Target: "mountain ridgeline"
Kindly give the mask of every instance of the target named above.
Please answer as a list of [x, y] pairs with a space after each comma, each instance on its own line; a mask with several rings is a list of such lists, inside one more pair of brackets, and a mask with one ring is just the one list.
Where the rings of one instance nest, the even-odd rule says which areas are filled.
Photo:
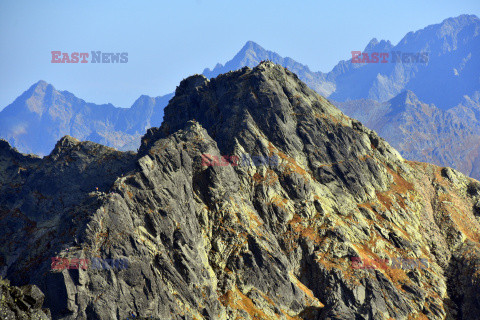
[[[82, 142], [70, 137], [61, 138], [49, 156], [42, 159], [19, 154], [5, 142], [0, 142], [0, 212], [1, 270], [15, 287], [35, 283], [45, 294], [44, 307], [49, 308], [53, 319], [124, 319], [129, 315], [169, 319], [478, 319], [480, 283], [478, 271], [480, 264], [480, 183], [452, 169], [408, 161], [373, 131], [347, 116], [311, 89], [292, 72], [271, 62], [264, 62], [252, 69], [247, 67], [209, 79], [201, 75], [192, 76], [181, 82], [165, 110], [164, 123], [143, 135], [138, 153], [117, 151], [91, 142]], [[129, 268], [104, 270], [92, 268], [51, 270], [51, 257], [90, 259], [129, 259]], [[210, 165], [203, 162], [205, 154], [212, 156], [275, 156], [280, 160], [274, 164]], [[373, 267], [368, 261], [382, 262]]]
[[[254, 67], [264, 60], [269, 60], [288, 68], [312, 89], [329, 99], [347, 115], [357, 119], [381, 135], [407, 159], [430, 162], [443, 166], [449, 166], [480, 180], [480, 148], [479, 144], [480, 86], [480, 20], [475, 15], [462, 15], [414, 32], [410, 32], [396, 45], [384, 40], [372, 39], [363, 51], [370, 55], [374, 53], [386, 53], [390, 55], [389, 63], [352, 63], [352, 59], [341, 61], [328, 73], [310, 71], [309, 67], [292, 59], [267, 50], [250, 40], [231, 60], [202, 72], [208, 79], [224, 73], [246, 67]], [[155, 98], [141, 96], [130, 109], [115, 108], [111, 105], [97, 105], [85, 102], [66, 91], [60, 92], [41, 80], [0, 113], [0, 136], [22, 152], [33, 153], [44, 156], [49, 154], [58, 140], [65, 135], [102, 144], [122, 150], [136, 151], [140, 145], [140, 138], [149, 127], [161, 125], [164, 108], [173, 94]], [[403, 54], [428, 54], [428, 61], [424, 63], [411, 61], [391, 63], [393, 52]], [[414, 96], [415, 103], [411, 104], [406, 96]], [[360, 48], [350, 48], [354, 52]]]
[[163, 117], [163, 109], [172, 95], [171, 94], [160, 97], [154, 98], [143, 95], [137, 99], [131, 108], [117, 108], [110, 104], [98, 105], [86, 102], [67, 91], [58, 91], [51, 85], [42, 80], [33, 85], [12, 103], [0, 112], [0, 137], [8, 141], [24, 153], [32, 153], [44, 156], [50, 154], [57, 141], [65, 135], [71, 135], [78, 139], [91, 141], [114, 147], [121, 150], [137, 150], [140, 138], [149, 127], [160, 125]]
[[[415, 32], [410, 32], [395, 46], [388, 41], [372, 39], [362, 52], [371, 54], [375, 52], [389, 54], [388, 63], [352, 63], [351, 52], [344, 53], [351, 58], [339, 62], [329, 73], [313, 72], [306, 66], [290, 58], [284, 58], [274, 52], [266, 50], [252, 41], [247, 42], [235, 57], [224, 65], [218, 64], [213, 70], [205, 69], [203, 75], [210, 77], [246, 66], [253, 67], [263, 60], [268, 60], [286, 67], [295, 73], [311, 88], [331, 100], [342, 102], [350, 100], [368, 99], [380, 102], [389, 100], [406, 90], [414, 92], [422, 102], [435, 105], [444, 111], [455, 106], [462, 102], [465, 96], [471, 96], [480, 91], [480, 80], [478, 76], [480, 69], [480, 19], [474, 15], [462, 15], [455, 18], [446, 19], [442, 23], [429, 26]], [[395, 62], [394, 56], [403, 55], [427, 54], [426, 64], [420, 61]], [[351, 48], [351, 51], [358, 51], [362, 48]]]
[[[392, 45], [389, 41], [372, 39], [363, 51], [370, 55], [375, 52], [389, 54], [390, 58], [388, 63], [352, 63], [352, 59], [341, 61], [329, 73], [313, 72], [306, 66], [267, 50], [252, 42], [248, 42], [237, 55], [223, 66], [218, 64], [213, 70], [206, 69], [203, 74], [210, 76], [247, 66], [254, 66], [263, 60], [269, 60], [282, 65], [297, 74], [308, 86], [327, 98], [349, 116], [359, 120], [371, 129], [375, 130], [402, 154], [406, 159], [431, 162], [443, 166], [450, 166], [476, 179], [480, 179], [480, 129], [478, 122], [480, 111], [480, 20], [475, 15], [462, 15], [408, 34], [396, 45]], [[428, 63], [398, 62], [392, 63], [393, 52], [403, 54], [428, 54]]]

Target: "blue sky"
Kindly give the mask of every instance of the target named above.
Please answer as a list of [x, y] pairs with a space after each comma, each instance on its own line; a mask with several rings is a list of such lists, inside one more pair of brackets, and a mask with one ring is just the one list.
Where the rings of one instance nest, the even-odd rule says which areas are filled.
[[[362, 50], [372, 38], [390, 40], [394, 45], [407, 33], [461, 14], [474, 14], [480, 17], [480, 0], [449, 1], [317, 1], [232, 1], [228, 0], [128, 1], [119, 0], [111, 1], [63, 1], [51, 0], [39, 1], [1, 0], [0, 5], [0, 109], [9, 104], [37, 80], [45, 80], [60, 90], [67, 90], [88, 102], [113, 104], [120, 107], [130, 107], [141, 94], [157, 96], [172, 92], [181, 79], [195, 73], [201, 73], [206, 66], [212, 68], [217, 62], [224, 63], [233, 57], [248, 40], [253, 40], [265, 48], [308, 65], [313, 71], [329, 72], [339, 60], [348, 59], [352, 50]], [[128, 52], [129, 61], [125, 64], [51, 64], [51, 50], [66, 52]]]

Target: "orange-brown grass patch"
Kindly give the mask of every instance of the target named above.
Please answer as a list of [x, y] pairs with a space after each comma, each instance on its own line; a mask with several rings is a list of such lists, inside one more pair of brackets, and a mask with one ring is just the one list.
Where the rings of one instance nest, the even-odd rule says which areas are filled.
[[364, 202], [366, 203], [357, 203], [357, 207], [361, 207], [366, 209], [373, 213], [375, 212], [372, 206], [373, 206], [373, 203], [369, 202]]
[[339, 124], [343, 126], [345, 125], [342, 123], [336, 118], [333, 115], [329, 114], [315, 112], [314, 114], [316, 118], [328, 120], [333, 123], [337, 125]]
[[[315, 253], [316, 257], [314, 260], [318, 263], [322, 265], [329, 271], [333, 269], [341, 270], [345, 269], [344, 268], [345, 259], [337, 258], [332, 257], [329, 253], [330, 251], [327, 249], [323, 252], [317, 251]], [[319, 239], [319, 243], [320, 243], [319, 247], [323, 248], [328, 248], [332, 241], [330, 237], [324, 236]]]
[[270, 141], [268, 144], [268, 150], [270, 151], [269, 156], [273, 156], [276, 150], [277, 150]]
[[477, 244], [477, 247], [480, 240], [480, 231], [477, 227], [478, 223], [474, 223], [477, 221], [469, 221], [471, 217], [469, 217], [465, 214], [462, 214], [455, 210], [451, 214], [452, 221], [454, 222], [457, 228], [471, 240]]
[[285, 209], [286, 204], [288, 201], [288, 199], [282, 198], [276, 195], [272, 198], [272, 200], [267, 204], [274, 205], [283, 209]]
[[289, 221], [289, 224], [297, 224], [301, 222], [302, 220], [302, 219], [298, 214], [294, 214], [293, 218]]
[[386, 191], [388, 192], [377, 192], [376, 195], [379, 201], [379, 202], [383, 204], [387, 210], [391, 210], [393, 206], [393, 203], [391, 198], [389, 197], [390, 191]]
[[303, 176], [307, 176], [307, 172], [304, 169], [300, 167], [294, 159], [279, 151], [278, 156], [286, 162], [281, 164], [284, 168], [284, 174], [290, 174], [294, 172], [295, 172]]
[[256, 212], [249, 211], [247, 213], [250, 219], [254, 220], [255, 222], [258, 226], [263, 225], [263, 223], [260, 219], [258, 215], [258, 214], [254, 213]]
[[[362, 260], [367, 259], [371, 259], [374, 261], [379, 261], [380, 259], [378, 255], [372, 251], [374, 244], [379, 236], [380, 235], [376, 232], [370, 239], [367, 243], [363, 244], [354, 244], [354, 246], [359, 254], [359, 255]], [[388, 266], [384, 266], [386, 267], [380, 269], [384, 271], [385, 273], [396, 286], [397, 288], [401, 290], [401, 283], [405, 283], [409, 281], [409, 279], [403, 269], [395, 269]], [[391, 256], [393, 255], [387, 252], [388, 255]]]
[[234, 291], [229, 290], [223, 295], [219, 299], [224, 306], [228, 306], [235, 310], [243, 310], [249, 314], [252, 319], [265, 319], [267, 320], [272, 318], [269, 317], [260, 309], [254, 304], [252, 300], [243, 294], [239, 289], [235, 287]]
[[409, 282], [410, 280], [406, 274], [404, 270], [395, 268], [388, 268], [384, 270], [387, 276], [398, 289], [403, 291], [401, 288], [401, 284]]
[[408, 160], [405, 160], [406, 163], [412, 166], [419, 167], [423, 168], [421, 169], [426, 169], [428, 165], [429, 167], [431, 164], [424, 162]]
[[401, 195], [409, 195], [410, 200], [413, 200], [413, 196], [411, 193], [414, 189], [414, 185], [406, 180], [397, 173], [390, 168], [388, 166], [384, 165], [387, 171], [393, 178], [393, 182], [390, 186], [388, 191], [382, 192], [376, 192], [376, 195], [380, 203], [382, 203], [387, 210], [391, 210], [394, 202], [398, 204], [402, 209], [406, 210], [406, 205], [405, 201]]
[[374, 242], [375, 242], [376, 236], [372, 236], [368, 243], [360, 244], [353, 244], [361, 259], [370, 259], [374, 260], [379, 259], [378, 255], [373, 252], [371, 248], [372, 247]]
[[255, 173], [253, 176], [253, 180], [257, 183], [262, 183], [264, 181], [264, 177], [258, 173]]
[[373, 220], [367, 218], [367, 223], [371, 226], [374, 224], [382, 225], [391, 229], [393, 228], [394, 229], [398, 231], [402, 234], [403, 234], [406, 239], [410, 240], [412, 238], [411, 237], [405, 230], [398, 226], [390, 222], [387, 222], [379, 213], [374, 210], [373, 211], [372, 204], [370, 203], [363, 203], [361, 204], [357, 204], [358, 207], [362, 207], [367, 209], [371, 211], [374, 215], [377, 221], [373, 221]]
[[447, 201], [448, 202], [452, 202], [452, 197], [448, 194], [444, 193], [440, 193], [437, 198], [441, 202]]
[[[442, 194], [438, 195], [437, 200], [438, 206], [436, 211], [444, 213], [444, 221], [448, 223], [448, 224], [452, 224], [454, 228], [460, 231], [468, 238], [478, 244], [480, 240], [480, 231], [477, 222], [472, 214], [467, 214], [470, 205], [463, 200], [458, 198], [455, 193], [452, 192], [451, 194]], [[447, 222], [451, 218], [451, 223]], [[449, 204], [444, 202], [449, 202]], [[448, 216], [450, 217], [448, 220]]]
[[329, 272], [333, 269], [336, 270], [342, 274], [344, 280], [349, 283], [353, 285], [361, 285], [360, 280], [357, 273], [355, 274], [354, 270], [351, 266], [351, 262], [345, 259], [341, 258], [334, 258], [330, 256], [327, 252], [315, 252], [316, 256], [315, 261], [325, 267]]
[[278, 180], [278, 178], [274, 171], [270, 169], [268, 169], [265, 176], [260, 175], [259, 173], [255, 173], [253, 176], [253, 180], [258, 184], [263, 183], [267, 184], [269, 186], [274, 185]]
[[368, 202], [364, 203], [361, 203], [357, 204], [358, 207], [362, 207], [369, 210], [375, 217], [377, 221], [373, 221], [373, 220], [367, 218], [368, 222], [369, 225], [376, 224], [384, 225], [387, 223], [385, 219], [375, 210], [373, 208], [374, 203]]
[[399, 231], [400, 233], [404, 235], [404, 236], [407, 240], [411, 240], [411, 236], [406, 232], [407, 231], [403, 229], [394, 224], [391, 224], [395, 230]]
[[434, 181], [440, 185], [445, 187], [448, 186], [447, 180], [442, 176], [441, 172], [442, 168], [440, 167], [435, 167], [434, 174]]
[[320, 243], [320, 238], [316, 229], [310, 225], [305, 226], [302, 222], [302, 220], [300, 216], [296, 214], [295, 214], [293, 218], [289, 221], [290, 226], [291, 224], [292, 229], [296, 234], [300, 236], [316, 243]]
[[420, 312], [421, 313], [411, 314], [409, 315], [407, 319], [410, 320], [429, 320], [429, 319], [424, 313]]
[[413, 191], [414, 187], [413, 183], [409, 182], [402, 177], [397, 173], [387, 166], [385, 166], [386, 169], [389, 174], [391, 174], [394, 180], [394, 184], [391, 188], [398, 193], [402, 194], [406, 194], [409, 191]]
[[273, 300], [264, 293], [262, 291], [258, 290], [258, 292], [269, 304], [274, 306], [275, 304]]
[[289, 230], [288, 230], [282, 234], [282, 238], [284, 242], [285, 248], [284, 252], [288, 254], [292, 252], [299, 247], [299, 245], [297, 241], [297, 236], [293, 231]]
[[341, 269], [341, 265], [333, 258], [325, 253], [321, 253], [317, 252], [315, 260], [317, 263], [321, 264], [329, 271], [333, 269]]
[[[261, 237], [264, 236], [264, 233], [258, 228], [264, 224], [261, 220], [257, 213], [251, 211], [247, 211], [247, 214], [249, 218], [248, 222], [249, 226], [248, 228], [251, 230], [253, 230], [257, 235]], [[242, 225], [243, 226], [244, 225], [240, 223], [240, 225]], [[251, 222], [254, 221], [254, 223]]]

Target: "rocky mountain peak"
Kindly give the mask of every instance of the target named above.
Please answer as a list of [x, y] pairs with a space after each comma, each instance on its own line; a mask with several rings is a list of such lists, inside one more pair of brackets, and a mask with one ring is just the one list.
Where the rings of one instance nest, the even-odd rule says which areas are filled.
[[373, 38], [367, 45], [364, 50], [364, 52], [387, 52], [393, 48], [393, 46], [389, 40], [388, 41], [382, 40], [380, 42], [375, 38]]
[[266, 60], [270, 60], [283, 65], [291, 65], [297, 63], [291, 59], [287, 58], [283, 58], [276, 53], [265, 49], [258, 44], [252, 41], [248, 41], [233, 58], [229, 61], [224, 64], [226, 65], [217, 64], [213, 70], [206, 68], [203, 72], [204, 75], [209, 78], [215, 77], [220, 74], [227, 73], [228, 71], [240, 69], [246, 66], [252, 68], [258, 65], [261, 61]]
[[[152, 128], [142, 137], [142, 146], [137, 154], [119, 152], [103, 146], [66, 137], [57, 143], [58, 157], [51, 156], [26, 165], [9, 155], [0, 164], [0, 193], [0, 242], [9, 244], [0, 253], [3, 268], [13, 285], [36, 284], [45, 294], [45, 303], [54, 318], [124, 319], [133, 312], [137, 316], [165, 319], [352, 319], [360, 317], [367, 319], [445, 318], [460, 313], [470, 320], [480, 313], [478, 304], [480, 255], [479, 244], [480, 184], [451, 169], [407, 161], [374, 132], [344, 114], [300, 81], [294, 73], [272, 62], [263, 62], [253, 68], [247, 67], [209, 79], [198, 74], [183, 80], [165, 110], [165, 118], [160, 128]], [[52, 269], [51, 256], [66, 259], [103, 259], [103, 267]], [[120, 268], [113, 262], [128, 258], [128, 268]]]
[[[4, 112], [10, 113], [17, 112], [30, 112], [37, 115], [37, 116], [41, 116], [48, 108], [49, 103], [57, 92], [53, 86], [42, 80], [41, 80], [34, 84], [26, 91], [20, 96], [10, 105], [5, 108]], [[23, 110], [18, 110], [19, 107]]]
[[[269, 61], [265, 61], [253, 68], [246, 67], [239, 70], [221, 75], [208, 81], [205, 77], [198, 75], [185, 79], [178, 88], [175, 96], [166, 107], [164, 121], [159, 129], [152, 128], [142, 139], [143, 143], [139, 154], [146, 154], [157, 140], [165, 138], [177, 131], [184, 130], [189, 120], [194, 120], [202, 126], [215, 141], [222, 154], [233, 154], [240, 155], [244, 153], [266, 156], [276, 153], [281, 153], [304, 165], [306, 169], [314, 171], [318, 163], [336, 163], [364, 156], [370, 153], [373, 146], [394, 163], [402, 160], [397, 152], [375, 134], [356, 121], [345, 116], [339, 110], [300, 81], [297, 76], [286, 68]], [[341, 138], [359, 142], [354, 147], [344, 148]], [[319, 153], [305, 154], [306, 150], [318, 149]], [[347, 188], [353, 187], [349, 183], [338, 181]], [[366, 197], [369, 192], [361, 191], [359, 197]], [[361, 178], [368, 184], [378, 184]], [[365, 135], [369, 138], [356, 138]], [[321, 173], [318, 178], [324, 180]]]
[[232, 152], [235, 145], [235, 140], [251, 137], [262, 136], [268, 141], [283, 144], [289, 139], [297, 140], [289, 142], [299, 148], [301, 144], [295, 132], [296, 123], [301, 119], [305, 121], [308, 117], [334, 120], [345, 124], [350, 121], [337, 109], [299, 80], [295, 74], [282, 66], [269, 61], [264, 61], [253, 68], [245, 67], [239, 70], [224, 74], [210, 80], [201, 75], [196, 75], [183, 80], [177, 89], [176, 94], [165, 109], [164, 121], [158, 132], [163, 132], [160, 136], [164, 137], [182, 128], [188, 120], [194, 119], [200, 123], [218, 143], [220, 148], [224, 152]]
[[246, 51], [250, 50], [257, 51], [265, 51], [265, 49], [257, 43], [253, 41], [250, 40], [246, 42], [241, 51]]
[[12, 149], [12, 148], [8, 142], [9, 141], [3, 140], [5, 139], [0, 139], [0, 149], [3, 150], [8, 150]]
[[31, 86], [29, 90], [33, 90], [39, 92], [44, 91], [48, 88], [47, 87], [51, 86], [54, 87], [52, 85], [47, 83], [47, 82], [43, 80], [39, 80], [39, 81]]
[[179, 95], [190, 92], [191, 90], [195, 90], [199, 87], [207, 83], [208, 83], [208, 79], [203, 75], [198, 74], [191, 76], [181, 81], [175, 92], [175, 95]]
[[53, 148], [52, 154], [56, 154], [73, 147], [80, 143], [80, 141], [72, 136], [67, 135], [63, 137], [56, 143], [54, 150]]

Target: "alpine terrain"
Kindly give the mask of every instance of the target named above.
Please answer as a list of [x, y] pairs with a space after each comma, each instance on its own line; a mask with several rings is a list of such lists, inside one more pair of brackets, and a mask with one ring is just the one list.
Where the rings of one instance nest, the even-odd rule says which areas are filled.
[[[272, 62], [264, 62], [252, 69], [247, 67], [209, 79], [202, 75], [195, 75], [182, 81], [166, 108], [162, 126], [148, 130], [142, 138], [138, 152], [123, 152], [91, 142], [82, 142], [69, 136], [63, 137], [48, 156], [43, 158], [19, 153], [5, 141], [0, 142], [0, 227], [0, 271], [11, 282], [1, 285], [1, 292], [8, 292], [0, 307], [3, 317], [30, 317], [60, 319], [125, 319], [131, 315], [166, 319], [478, 319], [480, 312], [480, 183], [453, 169], [406, 160], [382, 138], [359, 122], [348, 117], [301, 81], [294, 73]], [[71, 264], [74, 259], [88, 259], [85, 267], [57, 268], [53, 261], [63, 258]], [[107, 262], [101, 269], [92, 264], [97, 258]], [[111, 261], [129, 261], [121, 268]]]

